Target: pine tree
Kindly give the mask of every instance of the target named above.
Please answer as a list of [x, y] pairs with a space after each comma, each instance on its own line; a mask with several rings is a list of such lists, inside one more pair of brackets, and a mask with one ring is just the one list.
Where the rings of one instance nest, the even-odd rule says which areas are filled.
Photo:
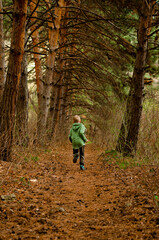
[[22, 60], [24, 52], [25, 27], [27, 15], [27, 10], [28, 0], [15, 0], [14, 3], [13, 24], [12, 31], [12, 36], [11, 43], [10, 52], [6, 82], [3, 94], [2, 105], [0, 116], [0, 138], [1, 136], [0, 147], [1, 159], [5, 161], [11, 161], [11, 154], [13, 138], [13, 133], [15, 117], [16, 104], [17, 100], [19, 84], [20, 83], [21, 67]]

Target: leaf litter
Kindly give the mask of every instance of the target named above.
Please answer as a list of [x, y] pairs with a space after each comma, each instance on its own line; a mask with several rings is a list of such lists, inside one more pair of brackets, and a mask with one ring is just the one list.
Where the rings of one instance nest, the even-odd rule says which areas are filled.
[[[4, 240], [13, 239], [54, 239], [72, 240], [81, 239], [96, 240], [117, 239], [121, 240], [138, 239], [159, 239], [159, 190], [158, 186], [159, 180], [159, 168], [153, 165], [153, 172], [151, 166], [138, 166], [121, 168], [119, 164], [109, 163], [109, 161], [104, 161], [104, 155], [101, 155], [102, 149], [96, 149], [91, 145], [86, 146], [86, 158], [85, 162], [86, 170], [82, 172], [79, 168], [79, 164], [72, 164], [72, 152], [71, 147], [66, 145], [65, 147], [56, 146], [56, 149], [38, 155], [37, 161], [21, 161], [20, 164], [1, 162], [0, 171], [0, 239]], [[107, 159], [111, 159], [111, 152], [107, 152]], [[16, 196], [11, 199], [10, 196]]]

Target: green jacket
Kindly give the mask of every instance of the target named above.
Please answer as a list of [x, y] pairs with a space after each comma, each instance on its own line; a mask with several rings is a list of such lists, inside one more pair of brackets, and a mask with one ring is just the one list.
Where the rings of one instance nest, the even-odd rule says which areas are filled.
[[70, 133], [69, 138], [72, 143], [73, 149], [78, 149], [84, 145], [86, 144], [84, 143], [88, 140], [87, 139], [84, 134], [85, 132], [85, 126], [81, 123], [74, 123], [70, 131]]

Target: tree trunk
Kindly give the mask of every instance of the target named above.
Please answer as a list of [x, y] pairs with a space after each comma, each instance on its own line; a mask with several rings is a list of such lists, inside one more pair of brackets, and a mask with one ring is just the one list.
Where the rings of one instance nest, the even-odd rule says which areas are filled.
[[[38, 4], [38, 0], [33, 1], [35, 2], [31, 1], [30, 2], [30, 10], [32, 15], [31, 19], [31, 23], [34, 24], [31, 26], [32, 36], [32, 42], [34, 47], [33, 50], [35, 52], [34, 55], [35, 68], [36, 80], [37, 90], [38, 106], [37, 123], [37, 132], [40, 132], [41, 124], [41, 119], [42, 111], [43, 91], [42, 71], [41, 66], [41, 62], [39, 46], [38, 47], [39, 41], [39, 33], [38, 28], [36, 31], [36, 27], [35, 20], [37, 17], [37, 13], [38, 9], [37, 4]], [[35, 9], [36, 7], [36, 11]]]
[[16, 111], [16, 143], [22, 146], [27, 146], [29, 138], [28, 137], [28, 94], [27, 75], [27, 54], [25, 53], [23, 57], [22, 65], [21, 78], [19, 87], [17, 104]]
[[56, 83], [54, 87], [55, 89], [54, 106], [54, 112], [52, 122], [51, 131], [52, 137], [54, 133], [55, 136], [56, 134], [56, 133], [60, 117], [61, 102], [62, 94], [62, 85], [63, 73], [62, 73], [58, 76], [57, 77], [57, 81], [58, 79], [57, 85]]
[[8, 69], [5, 86], [3, 94], [1, 114], [0, 115], [0, 149], [1, 159], [5, 161], [11, 161], [11, 154], [13, 139], [13, 132], [15, 117], [16, 103], [18, 94], [18, 90], [20, 81], [21, 70], [21, 66], [24, 50], [25, 28], [26, 21], [27, 15], [27, 10], [28, 0], [15, 0], [14, 3], [13, 21], [12, 34], [10, 52], [9, 58]]
[[65, 78], [65, 82], [64, 83], [62, 96], [61, 109], [60, 122], [60, 126], [64, 126], [66, 121], [67, 115], [68, 117], [68, 112], [67, 110], [68, 106], [66, 105], [68, 105], [67, 101], [68, 97], [68, 83], [67, 78]]
[[[59, 125], [60, 121], [61, 106], [62, 102], [63, 94], [62, 96], [63, 91], [64, 77], [65, 72], [63, 70], [65, 62], [66, 61], [61, 58], [64, 58], [64, 54], [60, 51], [60, 57], [58, 62], [57, 60], [58, 71], [56, 73], [56, 82], [55, 87], [54, 85], [55, 91], [54, 108], [54, 112], [52, 126], [52, 133], [56, 136], [57, 129]], [[60, 50], [64, 51], [65, 50], [61, 48]]]
[[65, 111], [66, 97], [66, 89], [67, 89], [65, 85], [66, 85], [66, 79], [64, 76], [63, 83], [61, 91], [61, 102], [60, 106], [61, 104], [60, 108], [60, 112], [59, 117], [60, 117], [59, 122], [60, 127], [63, 126], [64, 120]]
[[130, 88], [130, 92], [127, 100], [127, 104], [125, 113], [120, 131], [116, 148], [116, 150], [121, 152], [125, 155], [134, 155], [136, 151], [136, 149], [138, 138], [139, 129], [140, 121], [142, 110], [143, 94], [144, 84], [144, 80], [145, 66], [147, 51], [148, 39], [147, 35], [148, 31], [148, 25], [150, 21], [150, 18], [152, 14], [152, 9], [149, 3], [149, 7], [147, 4], [148, 4], [145, 0], [143, 0], [140, 14], [138, 32], [138, 43], [136, 57], [132, 80]]
[[47, 122], [47, 127], [49, 130], [49, 136], [52, 137], [57, 133], [55, 133], [56, 131], [59, 123], [60, 117], [61, 107], [63, 95], [62, 96], [63, 90], [63, 84], [64, 76], [65, 72], [63, 71], [65, 62], [64, 57], [66, 49], [65, 45], [66, 41], [66, 28], [63, 27], [68, 23], [66, 23], [68, 15], [68, 11], [64, 11], [66, 10], [64, 8], [62, 15], [62, 17], [64, 17], [60, 27], [61, 28], [59, 36], [59, 44], [60, 48], [58, 52], [59, 54], [58, 58], [56, 62], [56, 68], [54, 68], [53, 79], [53, 83], [51, 95], [50, 105]]
[[66, 49], [65, 44], [67, 39], [66, 38], [66, 28], [64, 28], [64, 25], [67, 25], [68, 10], [65, 14], [66, 21], [63, 22], [60, 38], [60, 43], [61, 47], [62, 45], [64, 46], [60, 48], [59, 53], [59, 61], [57, 61], [57, 65], [58, 69], [57, 73], [58, 73], [57, 81], [58, 81], [56, 85], [55, 84], [55, 88], [57, 88], [57, 95], [55, 101], [55, 111], [52, 128], [52, 132], [54, 132], [54, 136], [56, 136], [56, 133], [59, 126], [61, 130], [62, 124], [62, 122], [60, 125], [60, 119], [61, 119], [63, 103], [64, 93], [64, 85], [66, 81], [65, 78], [65, 74], [64, 67], [66, 64], [65, 56], [66, 52]]
[[[5, 66], [4, 51], [4, 46], [3, 31], [3, 14], [0, 14], [0, 102], [1, 104], [3, 94], [5, 79]], [[3, 12], [2, 1], [3, 0], [0, 0], [0, 12]]]
[[[53, 77], [53, 71], [55, 63], [56, 54], [56, 50], [58, 47], [59, 31], [60, 27], [60, 23], [63, 12], [63, 11], [62, 7], [65, 6], [65, 2], [64, 0], [60, 0], [58, 1], [58, 5], [59, 6], [55, 7], [55, 13], [54, 11], [55, 17], [54, 25], [53, 23], [48, 23], [49, 29], [49, 34], [48, 32], [49, 38], [49, 51], [47, 59], [47, 64], [46, 68], [45, 81], [43, 91], [43, 100], [40, 119], [39, 121], [38, 136], [39, 141], [44, 136], [46, 129], [46, 122], [47, 120], [49, 107], [50, 101], [51, 85]], [[52, 19], [50, 15], [50, 20], [52, 20]]]

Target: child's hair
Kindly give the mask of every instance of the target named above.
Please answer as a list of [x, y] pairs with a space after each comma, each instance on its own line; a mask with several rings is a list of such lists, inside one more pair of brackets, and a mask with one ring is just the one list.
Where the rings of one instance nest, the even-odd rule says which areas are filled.
[[75, 123], [79, 123], [80, 121], [81, 120], [79, 115], [75, 115], [73, 118], [73, 122]]

